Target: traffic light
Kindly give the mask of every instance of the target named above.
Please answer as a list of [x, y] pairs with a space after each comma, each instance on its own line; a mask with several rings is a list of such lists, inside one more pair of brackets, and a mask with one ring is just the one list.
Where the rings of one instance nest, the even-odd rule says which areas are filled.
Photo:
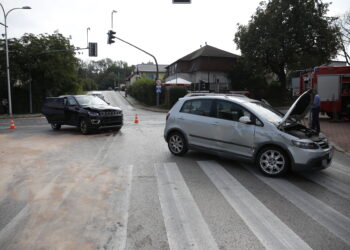
[[89, 43], [89, 48], [88, 46], [89, 52], [89, 56], [92, 57], [97, 57], [97, 43]]
[[116, 42], [113, 40], [117, 37], [115, 35], [116, 33], [116, 32], [112, 30], [109, 30], [107, 34], [108, 34], [108, 37], [107, 44], [111, 44]]

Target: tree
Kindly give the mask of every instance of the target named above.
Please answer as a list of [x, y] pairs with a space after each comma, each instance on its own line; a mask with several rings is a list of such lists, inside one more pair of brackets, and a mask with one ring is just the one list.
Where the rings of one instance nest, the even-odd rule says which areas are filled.
[[118, 83], [123, 83], [125, 78], [131, 74], [133, 68], [129, 66], [126, 62], [120, 61], [113, 61], [108, 58], [97, 61], [91, 61], [87, 64], [81, 63], [82, 71], [86, 72], [87, 77], [93, 80], [95, 86], [99, 89], [108, 89], [108, 87], [114, 87]]
[[[69, 39], [58, 33], [52, 34], [42, 34], [37, 36], [32, 34], [26, 34], [19, 39], [13, 39], [9, 47], [11, 68], [11, 83], [13, 90], [13, 98], [14, 110], [17, 112], [28, 112], [29, 102], [29, 90], [31, 90], [33, 103], [33, 111], [39, 111], [45, 97], [50, 96], [56, 96], [66, 94], [73, 94], [82, 90], [81, 81], [78, 77], [77, 71], [78, 67], [78, 61], [75, 55], [74, 47], [70, 43]], [[2, 85], [1, 89], [4, 90], [6, 87]], [[4, 59], [2, 52], [0, 55]]]
[[267, 3], [262, 1], [247, 25], [238, 24], [238, 29], [234, 40], [242, 54], [252, 67], [265, 67], [266, 71], [275, 73], [282, 87], [286, 87], [286, 75], [288, 71], [307, 68], [322, 64], [328, 61], [337, 54], [339, 46], [339, 31], [337, 27], [333, 25], [335, 18], [327, 17], [328, 8], [328, 4], [321, 1], [313, 0], [272, 0]]
[[341, 57], [342, 55], [345, 59], [348, 65], [350, 64], [350, 54], [349, 50], [350, 42], [350, 10], [348, 10], [343, 16], [339, 18], [337, 24], [340, 30], [340, 34], [341, 50], [342, 52]]

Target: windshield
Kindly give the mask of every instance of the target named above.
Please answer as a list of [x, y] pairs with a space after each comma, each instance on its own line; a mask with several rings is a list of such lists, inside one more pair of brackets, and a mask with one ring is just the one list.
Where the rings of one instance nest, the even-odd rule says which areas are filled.
[[248, 102], [244, 104], [246, 105], [254, 112], [270, 122], [277, 124], [281, 121], [284, 115], [279, 111], [268, 105], [262, 102]]
[[85, 106], [96, 106], [107, 105], [107, 103], [100, 98], [96, 96], [90, 95], [80, 95], [82, 96], [77, 96], [75, 97], [80, 105]]

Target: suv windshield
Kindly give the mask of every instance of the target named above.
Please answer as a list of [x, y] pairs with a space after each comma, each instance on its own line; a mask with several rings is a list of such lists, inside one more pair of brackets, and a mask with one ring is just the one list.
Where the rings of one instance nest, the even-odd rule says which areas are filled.
[[276, 124], [280, 123], [284, 115], [280, 112], [272, 107], [262, 102], [248, 102], [244, 104], [246, 105], [254, 112], [258, 114], [263, 117], [270, 122]]
[[80, 96], [75, 96], [75, 97], [80, 105], [83, 106], [96, 106], [107, 105], [107, 103], [100, 98], [96, 96], [90, 95], [82, 95]]

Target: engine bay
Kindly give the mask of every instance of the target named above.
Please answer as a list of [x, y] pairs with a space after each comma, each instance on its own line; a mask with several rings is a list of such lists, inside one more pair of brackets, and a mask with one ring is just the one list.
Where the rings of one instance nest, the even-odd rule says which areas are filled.
[[282, 127], [282, 131], [283, 131], [300, 139], [315, 139], [315, 140], [319, 139], [319, 137], [316, 131], [306, 127], [304, 125], [297, 123], [292, 123], [294, 124], [284, 126]]

